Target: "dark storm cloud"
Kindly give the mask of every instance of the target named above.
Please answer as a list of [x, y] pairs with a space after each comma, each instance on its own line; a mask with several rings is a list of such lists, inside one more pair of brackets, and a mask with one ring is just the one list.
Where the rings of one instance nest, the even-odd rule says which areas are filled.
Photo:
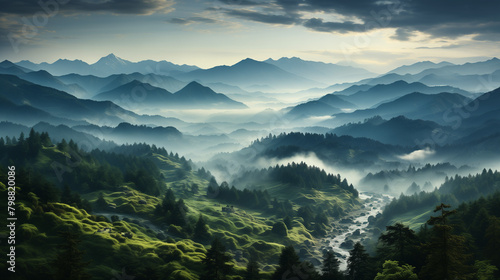
[[220, 0], [218, 1], [228, 5], [235, 5], [250, 6], [254, 6], [261, 5], [263, 4], [258, 2], [246, 0]]
[[244, 19], [263, 23], [274, 24], [292, 25], [301, 21], [301, 19], [296, 17], [285, 15], [265, 14], [253, 11], [243, 10], [225, 10], [225, 14], [236, 17]]
[[414, 30], [410, 30], [402, 28], [398, 28], [393, 36], [391, 36], [391, 38], [402, 41], [406, 41], [410, 39], [410, 37], [412, 37], [414, 33]]
[[[500, 1], [480, 0], [389, 0], [385, 1], [375, 0], [279, 0], [267, 1], [265, 6], [262, 2], [258, 2], [252, 7], [251, 1], [240, 1], [218, 0], [222, 3], [244, 6], [245, 10], [231, 9], [227, 14], [254, 21], [265, 23], [275, 23], [280, 20], [274, 18], [277, 11], [282, 12], [281, 24], [294, 24], [302, 22], [304, 26], [316, 31], [341, 33], [350, 32], [361, 32], [383, 28], [396, 28], [396, 32], [392, 38], [399, 40], [409, 40], [416, 30], [434, 37], [456, 38], [465, 35], [475, 35], [476, 40], [500, 41], [500, 18], [498, 14], [500, 7]], [[303, 12], [319, 12], [327, 14], [335, 14], [358, 20], [362, 23], [355, 23], [348, 19], [343, 22], [331, 22], [321, 18], [307, 18]], [[253, 8], [252, 13], [247, 10]], [[269, 12], [272, 8], [275, 12]]]
[[452, 49], [462, 47], [465, 45], [457, 44], [449, 44], [451, 45], [446, 45], [435, 47], [428, 47], [426, 46], [418, 47], [415, 49]]
[[321, 19], [315, 18], [311, 18], [304, 23], [304, 26], [308, 28], [316, 31], [325, 32], [331, 32], [332, 29], [339, 33], [343, 33], [361, 31], [364, 25], [357, 24], [350, 21], [342, 22], [325, 22]]
[[4, 0], [0, 0], [0, 49], [2, 53], [19, 52], [21, 47], [25, 45], [32, 45], [36, 44], [38, 35], [47, 31], [45, 27], [52, 17], [60, 14], [65, 15], [88, 14], [99, 12], [115, 14], [146, 15], [157, 13], [164, 13], [172, 11], [172, 5], [175, 4], [174, 0], [18, 0], [14, 1]]
[[192, 17], [188, 18], [173, 18], [166, 21], [169, 23], [170, 23], [182, 25], [186, 25], [194, 23], [204, 23], [209, 24], [216, 23], [217, 21], [213, 19], [202, 17]]
[[0, 0], [0, 6], [2, 7], [0, 13], [14, 15], [28, 15], [45, 11], [45, 9], [49, 9], [51, 11], [82, 12], [108, 12], [120, 14], [133, 14], [144, 15], [163, 11], [175, 2], [171, 0], [40, 0], [22, 0], [18, 1]]

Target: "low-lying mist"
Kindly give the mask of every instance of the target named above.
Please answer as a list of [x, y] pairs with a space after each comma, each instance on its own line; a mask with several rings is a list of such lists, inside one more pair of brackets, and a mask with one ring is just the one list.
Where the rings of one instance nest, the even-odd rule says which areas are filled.
[[292, 162], [299, 163], [303, 162], [310, 166], [314, 166], [324, 170], [328, 173], [336, 175], [340, 174], [342, 178], [346, 178], [350, 184], [353, 184], [357, 189], [360, 181], [366, 174], [363, 172], [358, 170], [332, 165], [326, 163], [322, 160], [313, 152], [309, 152], [307, 153], [303, 153], [297, 154], [291, 157], [285, 158], [276, 158], [266, 159], [260, 158], [257, 163], [261, 168], [266, 168], [270, 166], [283, 165], [287, 165]]

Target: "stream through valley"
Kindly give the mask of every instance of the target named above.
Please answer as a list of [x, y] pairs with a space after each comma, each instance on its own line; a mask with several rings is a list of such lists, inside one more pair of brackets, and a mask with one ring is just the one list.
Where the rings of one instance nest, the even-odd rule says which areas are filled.
[[382, 212], [384, 206], [393, 198], [391, 196], [372, 193], [361, 192], [358, 197], [364, 202], [362, 208], [362, 209], [353, 212], [352, 214], [333, 224], [333, 230], [322, 241], [322, 249], [333, 249], [340, 262], [340, 269], [345, 271], [347, 264], [347, 259], [349, 256], [349, 252], [357, 241], [363, 241], [371, 236], [369, 221], [370, 217], [374, 217], [378, 214]]

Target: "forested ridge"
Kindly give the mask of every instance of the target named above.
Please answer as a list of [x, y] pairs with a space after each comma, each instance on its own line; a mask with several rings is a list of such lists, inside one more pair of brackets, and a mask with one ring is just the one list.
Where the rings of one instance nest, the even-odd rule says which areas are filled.
[[[331, 203], [334, 198], [347, 199], [346, 206], [357, 200], [357, 191], [344, 179], [303, 163], [252, 171], [242, 174], [241, 182], [260, 178], [241, 190], [224, 182], [219, 185], [206, 169], [197, 169], [189, 160], [160, 148], [143, 144], [122, 146], [109, 151], [83, 151], [72, 141], [53, 144], [48, 135], [32, 131], [27, 137], [0, 139], [0, 190], [6, 192], [7, 173], [6, 166], [16, 166], [16, 209], [19, 221], [17, 251], [25, 258], [18, 261], [19, 279], [109, 279], [125, 273], [138, 279], [350, 279], [497, 279], [498, 275], [500, 243], [500, 194], [497, 189], [500, 179], [497, 171], [486, 170], [475, 176], [448, 178], [441, 188], [432, 192], [400, 197], [389, 204], [378, 222], [382, 230], [374, 252], [369, 252], [360, 242], [350, 251], [346, 271], [341, 271], [335, 251], [324, 250], [316, 263], [310, 261], [312, 253], [305, 250], [319, 237], [325, 235], [329, 228], [329, 218], [343, 216], [348, 209], [339, 201]], [[399, 223], [385, 224], [379, 222], [391, 214], [402, 213], [412, 207], [428, 211], [424, 225], [413, 231], [408, 225]], [[329, 195], [326, 200], [306, 200], [299, 193]], [[304, 175], [304, 184], [287, 181], [291, 173]], [[272, 195], [292, 186], [300, 195], [285, 193], [279, 199]], [[111, 218], [91, 213], [100, 211], [116, 213]], [[270, 192], [258, 188], [259, 184], [274, 184]], [[138, 218], [146, 218], [154, 224], [153, 229]], [[7, 271], [2, 263], [2, 275]], [[119, 215], [132, 215], [128, 219]], [[0, 218], [5, 219], [3, 211]]]

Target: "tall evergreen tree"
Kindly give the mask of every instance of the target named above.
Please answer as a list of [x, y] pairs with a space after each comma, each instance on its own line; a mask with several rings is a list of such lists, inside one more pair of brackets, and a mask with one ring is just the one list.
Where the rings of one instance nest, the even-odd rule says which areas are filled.
[[496, 217], [490, 217], [488, 228], [486, 230], [485, 237], [487, 244], [486, 251], [485, 249], [485, 254], [488, 258], [492, 260], [492, 264], [499, 268], [500, 268], [500, 253], [499, 255], [500, 249], [500, 218]]
[[58, 253], [54, 262], [54, 266], [56, 267], [56, 272], [55, 279], [66, 280], [70, 279], [73, 280], [81, 280], [90, 279], [90, 275], [86, 272], [86, 268], [90, 262], [83, 262], [83, 256], [84, 252], [79, 249], [78, 246], [81, 241], [78, 235], [74, 233], [68, 231], [66, 232], [62, 232], [59, 234], [65, 242], [60, 246], [61, 251]]
[[246, 269], [245, 274], [244, 280], [257, 280], [261, 279], [260, 276], [259, 267], [257, 261], [256, 261], [252, 258], [247, 265]]
[[[279, 266], [272, 276], [273, 280], [291, 279], [294, 277], [301, 277], [295, 273], [298, 271], [300, 263], [299, 257], [296, 252], [292, 245], [284, 247], [279, 259]], [[295, 278], [300, 279], [302, 278]]]
[[206, 256], [202, 263], [205, 265], [205, 273], [201, 279], [206, 280], [221, 280], [226, 279], [227, 274], [231, 272], [232, 266], [231, 261], [231, 257], [226, 253], [226, 249], [217, 236], [213, 241], [209, 250], [207, 250]]
[[340, 261], [337, 258], [332, 250], [331, 250], [324, 252], [323, 259], [323, 264], [321, 269], [322, 275], [322, 280], [334, 280], [341, 279], [341, 274], [339, 270]]
[[357, 242], [354, 246], [354, 248], [350, 251], [350, 255], [347, 261], [347, 270], [349, 279], [354, 280], [362, 280], [369, 279], [369, 270], [368, 266], [369, 260], [369, 256], [366, 252], [364, 247], [361, 243]]
[[461, 236], [453, 235], [453, 226], [449, 224], [448, 220], [450, 216], [457, 212], [454, 210], [445, 210], [452, 206], [443, 203], [435, 207], [434, 212], [440, 212], [440, 216], [431, 216], [427, 223], [432, 226], [432, 236], [430, 241], [424, 245], [424, 249], [428, 252], [427, 261], [421, 271], [422, 278], [434, 280], [453, 279], [464, 279], [467, 271], [465, 249], [465, 238]]
[[415, 256], [415, 253], [417, 237], [414, 231], [409, 228], [401, 223], [397, 223], [386, 227], [387, 231], [379, 237], [379, 241], [382, 245], [379, 253], [385, 260], [389, 259], [394, 260], [408, 264], [412, 263], [413, 256]]
[[203, 241], [207, 239], [208, 239], [209, 235], [208, 231], [208, 227], [201, 214], [200, 215], [195, 225], [194, 230], [194, 237], [196, 240]]

